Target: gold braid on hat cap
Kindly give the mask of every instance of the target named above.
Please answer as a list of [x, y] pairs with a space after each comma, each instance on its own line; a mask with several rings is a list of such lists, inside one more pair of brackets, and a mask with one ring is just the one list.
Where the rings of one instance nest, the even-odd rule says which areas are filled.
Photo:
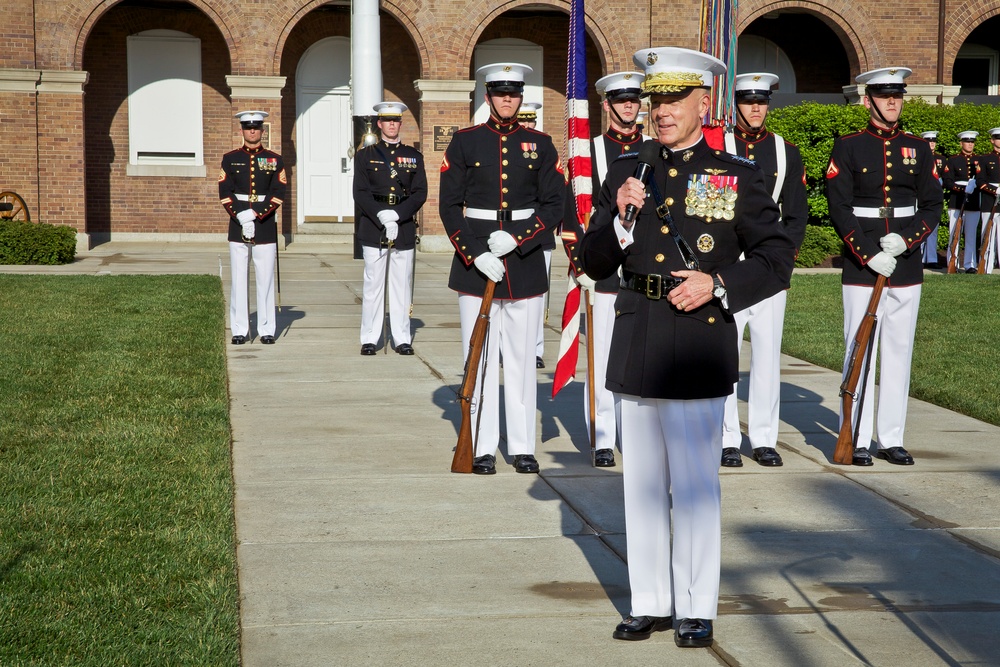
[[706, 85], [701, 74], [689, 72], [669, 71], [649, 74], [641, 84], [643, 95], [680, 92], [689, 87], [702, 87]]

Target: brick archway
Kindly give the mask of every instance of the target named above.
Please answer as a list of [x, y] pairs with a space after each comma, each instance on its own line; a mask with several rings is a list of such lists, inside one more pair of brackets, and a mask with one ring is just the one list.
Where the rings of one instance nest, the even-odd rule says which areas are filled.
[[808, 0], [780, 0], [776, 2], [765, 0], [755, 2], [751, 1], [741, 7], [738, 32], [742, 33], [755, 20], [769, 13], [783, 9], [804, 9], [825, 23], [839, 37], [847, 55], [852, 72], [856, 74], [883, 64], [883, 54], [879, 44], [879, 39], [867, 17], [859, 10], [858, 5], [847, 0], [836, 0], [822, 4]]
[[[97, 3], [73, 3], [64, 10], [71, 28], [70, 33], [76, 35], [72, 56], [72, 69], [81, 70], [87, 41], [93, 28], [108, 11], [120, 4], [120, 0], [104, 0]], [[230, 63], [237, 63], [238, 59], [235, 46], [236, 42], [229, 27], [219, 14], [213, 9], [211, 5], [203, 0], [185, 0], [185, 2], [201, 11], [216, 26], [229, 50]]]
[[985, 0], [979, 0], [961, 6], [949, 15], [949, 19], [946, 23], [944, 39], [944, 69], [943, 76], [945, 81], [951, 81], [953, 73], [954, 65], [959, 51], [972, 32], [986, 21], [1000, 15], [1000, 2]]

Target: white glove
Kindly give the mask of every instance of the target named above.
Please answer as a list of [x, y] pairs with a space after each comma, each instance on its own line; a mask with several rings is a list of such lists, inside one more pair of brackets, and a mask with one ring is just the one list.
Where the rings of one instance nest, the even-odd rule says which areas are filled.
[[896, 233], [891, 233], [881, 238], [880, 243], [882, 250], [893, 257], [896, 257], [903, 253], [906, 249], [906, 245], [901, 236]]
[[386, 237], [388, 241], [394, 241], [397, 237], [399, 228], [398, 223], [387, 221], [383, 223], [386, 233]]
[[474, 263], [475, 267], [489, 279], [495, 282], [500, 282], [505, 272], [505, 264], [491, 252], [487, 252], [480, 255], [475, 258]]
[[241, 224], [242, 230], [242, 234], [243, 238], [248, 239], [253, 239], [255, 235], [255, 223], [252, 221], [248, 222], [244, 222]]
[[236, 217], [239, 222], [244, 225], [249, 222], [253, 222], [256, 218], [256, 213], [251, 209], [247, 209], [237, 213]]
[[515, 239], [510, 233], [501, 230], [497, 230], [490, 235], [488, 243], [491, 252], [499, 258], [513, 251], [517, 246]]
[[975, 177], [969, 179], [967, 186], [966, 184], [965, 193], [967, 194], [971, 194], [974, 192], [976, 185], [976, 181]]
[[897, 260], [892, 256], [886, 252], [879, 252], [868, 262], [867, 266], [877, 273], [886, 277], [890, 277], [896, 266]]
[[582, 273], [574, 277], [574, 281], [587, 293], [587, 297], [590, 305], [594, 305], [595, 301], [595, 293], [596, 281], [588, 276], [586, 273]]
[[396, 223], [400, 220], [398, 213], [391, 209], [385, 209], [378, 212], [377, 215], [379, 222], [384, 225], [389, 222]]

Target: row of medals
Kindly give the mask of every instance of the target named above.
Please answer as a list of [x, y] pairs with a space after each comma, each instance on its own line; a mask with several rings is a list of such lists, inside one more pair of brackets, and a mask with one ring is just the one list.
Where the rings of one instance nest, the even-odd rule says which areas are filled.
[[705, 217], [709, 222], [713, 218], [718, 219], [733, 220], [735, 216], [734, 212], [737, 193], [728, 187], [721, 189], [710, 183], [699, 183], [689, 189], [685, 200], [687, 216]]
[[523, 153], [523, 157], [526, 158], [536, 159], [539, 157], [538, 156], [537, 152], [531, 151], [533, 152], [525, 151]]

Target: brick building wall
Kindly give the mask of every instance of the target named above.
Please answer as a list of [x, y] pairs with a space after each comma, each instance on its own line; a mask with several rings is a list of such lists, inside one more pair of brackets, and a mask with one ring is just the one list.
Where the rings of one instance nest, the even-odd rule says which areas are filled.
[[[282, 225], [287, 235], [295, 230], [295, 68], [305, 50], [322, 37], [350, 34], [350, 8], [326, 5], [326, 0], [272, 0], [265, 11], [256, 0], [0, 0], [5, 22], [5, 49], [0, 55], [0, 188], [24, 191], [36, 218], [48, 217], [91, 233], [224, 233], [225, 219], [218, 207], [215, 183], [219, 158], [240, 141], [232, 113], [254, 104], [271, 112], [272, 147], [284, 153], [293, 179]], [[561, 144], [568, 0], [513, 0], [502, 5], [485, 0], [385, 0], [381, 1], [384, 98], [404, 101], [411, 108], [404, 121], [404, 140], [420, 145], [426, 157], [432, 196], [425, 209], [424, 233], [441, 231], [436, 218], [437, 167], [443, 154], [432, 145], [434, 125], [468, 125], [472, 102], [440, 91], [471, 84], [473, 55], [477, 43], [500, 37], [518, 37], [541, 45], [544, 51], [546, 128]], [[938, 0], [823, 0], [742, 0], [738, 28], [778, 42], [794, 61], [800, 90], [838, 88], [861, 70], [898, 63], [914, 68], [913, 84], [949, 83], [955, 57], [969, 33], [1000, 12], [1000, 0], [946, 1], [943, 81], [938, 81]], [[154, 27], [181, 30], [202, 39], [205, 177], [199, 178], [128, 176], [127, 96], [125, 36]], [[588, 71], [594, 81], [606, 72], [632, 68], [631, 53], [653, 43], [697, 48], [702, 0], [642, 3], [592, 0], [587, 3]], [[226, 76], [286, 78], [271, 97], [234, 97]], [[590, 102], [594, 132], [604, 124], [595, 95]], [[79, 77], [60, 84], [63, 73]], [[848, 80], [838, 81], [846, 67]]]

